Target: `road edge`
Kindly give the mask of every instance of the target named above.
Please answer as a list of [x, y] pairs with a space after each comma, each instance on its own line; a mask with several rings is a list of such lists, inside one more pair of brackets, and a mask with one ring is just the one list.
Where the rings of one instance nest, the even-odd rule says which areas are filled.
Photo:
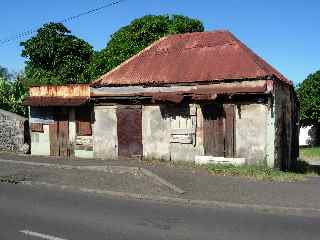
[[43, 182], [21, 182], [25, 185], [34, 186], [42, 186], [50, 188], [54, 188], [62, 190], [72, 191], [95, 194], [124, 199], [141, 200], [149, 201], [158, 203], [171, 204], [176, 204], [185, 206], [189, 206], [211, 208], [229, 208], [248, 209], [264, 213], [292, 215], [298, 216], [311, 217], [320, 217], [320, 209], [312, 208], [306, 208], [284, 207], [274, 206], [268, 205], [248, 204], [227, 202], [223, 201], [201, 200], [197, 200], [181, 198], [159, 196], [138, 194], [134, 193], [121, 192], [106, 190], [82, 188], [66, 185], [51, 184]]

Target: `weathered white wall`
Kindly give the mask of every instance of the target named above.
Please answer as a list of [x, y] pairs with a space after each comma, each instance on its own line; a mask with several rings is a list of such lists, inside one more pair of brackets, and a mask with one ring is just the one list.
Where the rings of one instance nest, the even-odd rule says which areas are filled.
[[265, 159], [266, 159], [267, 166], [272, 167], [274, 167], [275, 153], [275, 107], [273, 103], [272, 106], [267, 107], [266, 118], [266, 147], [265, 145], [266, 151], [266, 155]]
[[50, 154], [50, 149], [49, 130], [49, 125], [43, 125], [43, 129], [44, 131], [43, 133], [39, 132], [31, 132], [31, 153], [32, 155], [36, 155], [49, 156]]
[[116, 159], [118, 155], [118, 150], [117, 146], [118, 142], [117, 137], [117, 123], [116, 110], [116, 106], [95, 106], [94, 109], [95, 116], [95, 120], [93, 126], [93, 137], [94, 135], [93, 141], [94, 157], [105, 159]]
[[262, 104], [249, 104], [247, 105], [238, 105], [236, 115], [236, 153], [237, 157], [246, 158], [246, 163], [251, 164], [265, 163], [266, 151], [267, 137], [267, 118], [268, 110], [266, 105]]
[[299, 145], [302, 146], [306, 146], [310, 145], [311, 140], [312, 142], [312, 137], [310, 136], [309, 131], [311, 130], [312, 126], [308, 126], [306, 127], [302, 127], [300, 128], [299, 137]]
[[76, 136], [75, 140], [74, 151], [74, 156], [78, 158], [92, 158], [94, 157], [93, 146], [93, 136]]
[[170, 160], [170, 144], [169, 140], [170, 136], [169, 130], [170, 124], [169, 119], [164, 119], [161, 113], [159, 106], [144, 106], [142, 112], [142, 125], [143, 157], [146, 159]]
[[94, 158], [94, 153], [93, 151], [83, 150], [76, 149], [74, 152], [75, 156], [75, 157], [80, 158]]
[[[190, 117], [183, 117], [178, 114], [174, 117], [169, 117], [165, 115], [166, 109], [171, 107], [166, 105], [157, 106], [143, 106], [142, 121], [143, 151], [144, 151], [143, 155], [145, 159], [152, 159], [178, 161], [194, 161], [196, 155], [203, 155], [203, 148], [201, 138], [201, 134], [197, 134], [198, 110], [195, 105], [190, 105]], [[191, 143], [183, 143], [185, 140], [185, 134], [175, 135], [175, 133], [184, 132], [189, 132], [187, 131], [193, 132], [192, 141]], [[179, 140], [182, 142], [173, 142], [173, 136]], [[171, 108], [170, 112], [174, 112]]]
[[76, 122], [75, 109], [73, 108], [71, 108], [69, 112], [69, 142], [72, 146], [73, 145], [75, 144], [76, 136]]

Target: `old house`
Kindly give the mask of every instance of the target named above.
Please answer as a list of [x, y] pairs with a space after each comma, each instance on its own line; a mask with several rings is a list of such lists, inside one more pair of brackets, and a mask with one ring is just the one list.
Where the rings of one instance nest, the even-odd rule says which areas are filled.
[[292, 167], [297, 156], [298, 137], [297, 124], [296, 98], [292, 83], [276, 70], [253, 52], [228, 31], [217, 31], [213, 32], [193, 33], [164, 37], [95, 81], [91, 85], [61, 86], [44, 86], [31, 88], [29, 98], [25, 101], [30, 107], [30, 118], [32, 133], [32, 154], [55, 155], [116, 159], [126, 157], [139, 157], [169, 161], [193, 161], [199, 156], [210, 156], [236, 162], [240, 158], [249, 164], [264, 164], [284, 169]]

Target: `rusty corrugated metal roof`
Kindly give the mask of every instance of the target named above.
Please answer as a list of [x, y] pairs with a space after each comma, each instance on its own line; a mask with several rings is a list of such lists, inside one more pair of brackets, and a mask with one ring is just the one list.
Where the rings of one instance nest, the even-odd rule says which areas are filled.
[[50, 85], [34, 86], [29, 88], [29, 96], [38, 97], [42, 96], [43, 97], [89, 97], [90, 95], [90, 89], [89, 84], [70, 84], [66, 85]]
[[158, 85], [182, 83], [190, 83], [229, 80], [276, 78], [284, 82], [291, 84], [285, 77], [247, 47], [232, 34], [227, 31], [215, 31], [213, 32], [191, 33], [168, 36], [161, 39], [139, 53], [92, 83], [92, 87], [130, 85]]
[[36, 97], [28, 97], [24, 100], [23, 104], [27, 106], [38, 107], [58, 106], [70, 106], [68, 107], [75, 106], [79, 106], [84, 104], [88, 102], [89, 101], [89, 97], [72, 97], [68, 98], [62, 97], [48, 97], [38, 96]]

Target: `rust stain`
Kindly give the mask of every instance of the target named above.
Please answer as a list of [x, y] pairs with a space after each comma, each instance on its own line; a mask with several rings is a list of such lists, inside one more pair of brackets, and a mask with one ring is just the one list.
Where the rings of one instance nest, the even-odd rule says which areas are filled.
[[166, 93], [157, 93], [152, 95], [152, 101], [155, 102], [164, 102], [166, 101], [175, 103], [179, 103], [183, 100], [184, 96], [182, 94], [176, 93], [178, 94]]
[[163, 38], [130, 59], [113, 70], [93, 82], [91, 86], [95, 87], [125, 85], [158, 85], [180, 83], [203, 82], [230, 80], [259, 79], [277, 79], [291, 85], [293, 84], [280, 73], [246, 46], [232, 34], [227, 31], [216, 31], [214, 32], [190, 33], [170, 36]]
[[191, 90], [182, 90], [171, 92], [138, 92], [128, 94], [120, 93], [117, 94], [113, 93], [102, 93], [94, 94], [92, 93], [91, 97], [151, 97], [153, 102], [162, 101], [167, 101], [175, 103], [180, 103], [184, 97], [188, 96], [193, 100], [215, 100], [219, 95], [226, 94], [236, 94], [259, 93], [267, 93], [267, 81], [251, 81], [247, 82], [243, 82], [225, 83], [206, 85], [198, 85], [194, 86]]
[[72, 85], [66, 85], [58, 86], [54, 85], [36, 86], [30, 88], [29, 91], [29, 96], [34, 97], [90, 97], [90, 86], [87, 84], [76, 84]]
[[79, 106], [84, 104], [88, 102], [89, 101], [89, 97], [73, 97], [69, 98], [63, 97], [46, 97], [39, 96], [35, 97], [28, 97], [24, 100], [23, 104], [27, 106], [39, 107], [56, 106]]

